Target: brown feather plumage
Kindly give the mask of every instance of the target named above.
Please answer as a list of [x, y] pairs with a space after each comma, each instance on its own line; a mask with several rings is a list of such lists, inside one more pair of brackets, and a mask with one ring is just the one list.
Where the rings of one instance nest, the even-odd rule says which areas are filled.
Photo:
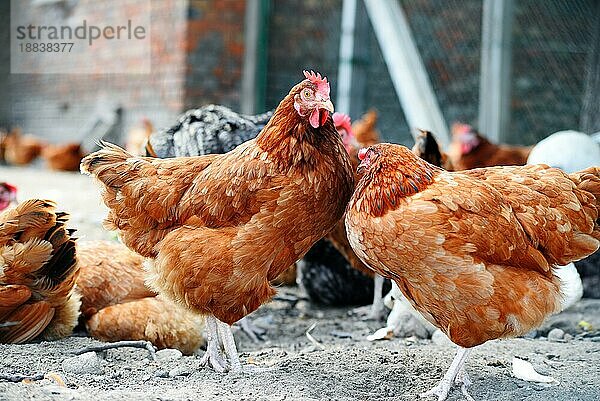
[[41, 200], [29, 200], [0, 214], [0, 323], [9, 323], [6, 327], [0, 328], [0, 342], [25, 342], [41, 335], [47, 339], [63, 337], [71, 333], [77, 322], [79, 298], [73, 288], [79, 272], [75, 254], [75, 242], [65, 225], [69, 215], [56, 211], [54, 202]]
[[161, 298], [156, 298], [157, 294], [146, 287], [144, 282], [145, 274], [143, 267], [144, 258], [117, 242], [111, 241], [79, 241], [77, 247], [80, 272], [76, 288], [81, 295], [81, 318], [91, 336], [103, 341], [138, 340], [151, 341], [157, 348], [176, 348], [186, 354], [191, 354], [204, 343], [202, 334], [203, 319], [178, 305]]
[[[569, 175], [557, 169], [542, 165], [487, 168], [455, 173], [443, 171], [417, 158], [407, 149], [398, 145], [383, 144], [372, 147], [368, 166], [350, 202], [346, 220], [350, 242], [358, 255], [381, 275], [394, 279], [404, 294], [424, 317], [443, 331], [457, 344], [464, 347], [471, 347], [492, 339], [523, 334], [542, 323], [545, 317], [560, 310], [561, 297], [559, 280], [552, 271], [556, 266], [584, 258], [599, 247], [598, 202], [600, 195], [600, 170], [595, 168]], [[416, 184], [406, 185], [407, 180]]]
[[473, 129], [472, 134], [476, 137], [477, 144], [474, 148], [466, 152], [461, 149], [461, 143], [459, 129], [462, 124], [458, 123], [453, 125], [452, 130], [453, 132], [449, 155], [455, 170], [465, 170], [477, 168], [497, 166], [525, 165], [530, 152], [533, 146], [518, 146], [503, 144], [497, 144], [493, 143]]
[[243, 144], [226, 154], [162, 160], [132, 156], [114, 145], [104, 144], [103, 149], [86, 157], [82, 162], [82, 170], [98, 178], [104, 187], [104, 201], [111, 210], [107, 220], [108, 226], [119, 230], [125, 244], [142, 255], [154, 260], [149, 270], [152, 287], [168, 297], [182, 303], [199, 314], [212, 314], [222, 321], [231, 324], [254, 310], [275, 293], [269, 282], [307, 252], [311, 245], [330, 231], [342, 215], [353, 188], [353, 178], [347, 154], [330, 116], [321, 128], [314, 129], [294, 109], [294, 98], [304, 87], [315, 85], [306, 79], [294, 87], [278, 107], [270, 121], [256, 138]]

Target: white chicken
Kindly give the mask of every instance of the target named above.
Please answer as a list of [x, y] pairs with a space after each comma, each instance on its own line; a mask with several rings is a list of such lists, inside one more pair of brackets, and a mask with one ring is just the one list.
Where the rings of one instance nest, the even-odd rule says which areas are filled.
[[588, 167], [600, 165], [600, 145], [589, 135], [579, 132], [571, 130], [557, 132], [549, 136], [535, 145], [532, 150], [527, 160], [527, 164], [546, 164], [551, 166], [560, 168], [566, 172], [571, 173], [582, 170]]

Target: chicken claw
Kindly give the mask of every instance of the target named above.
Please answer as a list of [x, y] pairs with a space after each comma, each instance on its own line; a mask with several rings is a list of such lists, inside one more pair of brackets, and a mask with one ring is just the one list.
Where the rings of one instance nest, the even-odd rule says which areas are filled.
[[439, 401], [443, 401], [447, 399], [448, 394], [452, 387], [454, 382], [458, 383], [462, 383], [461, 387], [461, 391], [468, 401], [474, 401], [472, 397], [467, 392], [467, 388], [471, 383], [465, 370], [464, 369], [464, 364], [471, 351], [471, 349], [459, 347], [455, 357], [450, 367], [440, 382], [433, 388], [426, 392], [419, 394], [421, 398], [433, 396], [437, 396]]
[[380, 275], [376, 274], [374, 278], [374, 296], [372, 305], [356, 308], [352, 310], [352, 313], [359, 316], [360, 319], [365, 320], [374, 320], [378, 321], [385, 320], [387, 314], [384, 302], [383, 293], [384, 278]]
[[206, 366], [210, 365], [214, 370], [220, 373], [223, 373], [227, 371], [227, 363], [221, 354], [220, 345], [220, 338], [217, 325], [217, 319], [213, 316], [206, 316], [206, 329], [207, 349], [200, 361], [200, 366]]
[[229, 359], [230, 363], [230, 371], [233, 373], [242, 373], [242, 367], [236, 347], [234, 338], [231, 330], [231, 326], [216, 319], [217, 324], [218, 333], [221, 343], [223, 344], [224, 350]]

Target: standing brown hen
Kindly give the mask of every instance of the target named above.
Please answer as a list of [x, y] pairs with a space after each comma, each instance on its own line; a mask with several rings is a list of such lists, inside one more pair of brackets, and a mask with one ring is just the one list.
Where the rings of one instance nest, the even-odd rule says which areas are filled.
[[401, 145], [381, 144], [360, 151], [361, 169], [366, 170], [349, 204], [346, 219], [349, 240], [357, 255], [377, 272], [394, 280], [402, 292], [423, 317], [443, 331], [459, 348], [456, 358], [440, 383], [425, 395], [433, 395], [444, 401], [455, 380], [463, 382], [463, 393], [469, 382], [464, 369], [464, 363], [472, 347], [493, 339], [522, 335], [541, 324], [546, 317], [563, 309], [573, 294], [572, 281], [561, 266], [583, 258], [597, 250], [600, 244], [600, 229], [598, 222], [600, 199], [600, 168], [596, 167], [568, 175], [558, 169], [542, 165], [483, 168], [461, 172], [447, 172], [422, 160]]
[[349, 159], [330, 116], [333, 106], [329, 98], [330, 84], [319, 74], [305, 72], [306, 79], [296, 85], [280, 103], [271, 119], [258, 136], [225, 154], [165, 159], [134, 157], [115, 145], [104, 144], [103, 149], [88, 156], [82, 162], [82, 171], [96, 177], [104, 186], [104, 201], [110, 209], [106, 227], [119, 230], [125, 244], [148, 259], [149, 283], [160, 293], [207, 317], [207, 351], [202, 361], [219, 371], [226, 370], [227, 364], [220, 354], [219, 340], [229, 357], [231, 370], [240, 372], [241, 368], [230, 325], [253, 311], [276, 293], [269, 282], [306, 253], [315, 242], [329, 232], [342, 216], [354, 184]]

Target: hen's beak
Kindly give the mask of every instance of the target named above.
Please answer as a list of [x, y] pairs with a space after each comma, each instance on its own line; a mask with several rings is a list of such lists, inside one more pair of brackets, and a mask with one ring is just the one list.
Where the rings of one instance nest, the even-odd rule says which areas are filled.
[[319, 107], [320, 109], [324, 109], [330, 112], [330, 113], [334, 113], [334, 106], [332, 102], [328, 99], [329, 100], [319, 102]]

